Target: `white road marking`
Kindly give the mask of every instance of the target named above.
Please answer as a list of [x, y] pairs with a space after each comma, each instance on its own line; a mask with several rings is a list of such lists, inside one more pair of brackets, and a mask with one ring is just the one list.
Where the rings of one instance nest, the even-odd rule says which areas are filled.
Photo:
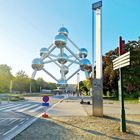
[[20, 105], [22, 104], [15, 104], [17, 105], [13, 105], [11, 106], [9, 105], [8, 107], [4, 107], [0, 109], [0, 110], [4, 110], [8, 108], [15, 107]]
[[29, 109], [34, 107], [39, 105], [37, 104], [33, 105], [32, 105], [26, 108], [25, 108], [18, 110], [18, 112], [22, 112]]
[[31, 104], [25, 104], [14, 108], [10, 108], [10, 109], [3, 111], [6, 112], [14, 110], [25, 107], [25, 106], [29, 106]]
[[[3, 140], [9, 140], [13, 138], [18, 134], [28, 127], [29, 126], [34, 122], [40, 117], [41, 117], [43, 113], [39, 113], [39, 114], [32, 118], [32, 119], [27, 118], [23, 119], [25, 120], [19, 123], [21, 124], [17, 125], [8, 131], [3, 134], [3, 136], [8, 135], [6, 137], [7, 138]], [[48, 108], [47, 112], [53, 108], [59, 103], [63, 101], [61, 100], [67, 99], [65, 98], [63, 99], [62, 99], [58, 102], [54, 104], [49, 108]], [[9, 135], [6, 134], [11, 133]], [[22, 123], [27, 122], [24, 124]], [[33, 107], [32, 105], [31, 109]], [[18, 128], [18, 129], [15, 128], [19, 127]], [[29, 107], [28, 108], [29, 110]], [[24, 125], [21, 125], [22, 124]]]
[[26, 121], [22, 121], [21, 123], [20, 121], [20, 125], [24, 123]]
[[9, 104], [4, 104], [0, 105], [0, 108], [6, 107], [10, 105], [15, 105], [12, 103], [7, 103]]
[[4, 136], [12, 131], [19, 126], [17, 125], [15, 126], [11, 129], [3, 134], [3, 136]]
[[16, 121], [18, 120], [16, 119], [12, 120], [10, 120], [12, 121], [8, 123], [8, 126], [15, 122]]
[[36, 108], [31, 110], [31, 111], [28, 112], [34, 112], [44, 107], [40, 106]]
[[4, 121], [5, 121], [5, 119], [2, 119], [1, 121], [0, 119], [0, 123]]

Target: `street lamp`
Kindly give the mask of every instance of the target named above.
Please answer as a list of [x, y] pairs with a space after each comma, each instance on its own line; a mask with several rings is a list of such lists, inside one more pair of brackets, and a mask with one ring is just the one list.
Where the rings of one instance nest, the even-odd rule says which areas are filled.
[[[103, 83], [102, 78], [103, 80], [102, 60], [102, 17], [101, 15], [102, 1], [98, 1], [100, 2], [93, 3], [92, 6], [92, 52], [93, 50], [92, 55], [92, 103], [93, 107], [92, 108], [92, 112], [94, 116], [103, 116], [103, 100], [102, 96], [103, 88]], [[96, 80], [94, 77], [94, 10], [96, 14], [95, 13], [96, 21], [95, 19], [96, 25], [96, 31], [95, 29], [96, 34], [95, 38], [96, 48]]]
[[79, 85], [80, 77], [79, 73], [77, 73], [77, 96], [79, 96]]
[[14, 81], [10, 80], [10, 93], [12, 93], [13, 89], [13, 82]]

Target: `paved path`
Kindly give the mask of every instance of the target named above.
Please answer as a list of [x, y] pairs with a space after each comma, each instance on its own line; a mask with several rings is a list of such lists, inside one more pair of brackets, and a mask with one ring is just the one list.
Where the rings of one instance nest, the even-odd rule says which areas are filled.
[[[104, 115], [115, 114], [120, 114], [120, 103], [119, 101], [103, 100], [103, 109]], [[125, 109], [125, 113], [128, 114], [138, 114], [139, 116], [140, 112], [140, 103], [130, 103], [126, 102], [124, 103]], [[83, 107], [87, 110], [89, 115], [93, 114], [92, 113], [92, 105], [83, 105]], [[90, 101], [92, 104], [91, 99], [91, 97], [86, 97], [85, 96], [84, 101]]]

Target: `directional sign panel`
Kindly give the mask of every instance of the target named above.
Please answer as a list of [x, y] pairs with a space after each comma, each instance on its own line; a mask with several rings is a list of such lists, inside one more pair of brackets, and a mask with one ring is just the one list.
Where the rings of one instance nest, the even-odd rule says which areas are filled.
[[128, 52], [124, 54], [113, 60], [113, 69], [115, 70], [126, 66], [130, 65], [130, 52]]

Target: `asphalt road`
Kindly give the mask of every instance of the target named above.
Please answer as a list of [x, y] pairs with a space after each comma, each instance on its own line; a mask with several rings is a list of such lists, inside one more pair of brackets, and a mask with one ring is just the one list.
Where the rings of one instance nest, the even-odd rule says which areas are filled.
[[[12, 138], [15, 134], [20, 132], [20, 129], [25, 129], [27, 126], [33, 122], [44, 113], [44, 107], [42, 106], [42, 102], [43, 102], [41, 97], [29, 97], [25, 99], [27, 100], [26, 101], [11, 103], [5, 104], [1, 104], [0, 107], [0, 139], [3, 140], [7, 140]], [[64, 98], [64, 96], [53, 96], [55, 97], [51, 97], [49, 102], [50, 106], [46, 109], [51, 109], [57, 102]]]

